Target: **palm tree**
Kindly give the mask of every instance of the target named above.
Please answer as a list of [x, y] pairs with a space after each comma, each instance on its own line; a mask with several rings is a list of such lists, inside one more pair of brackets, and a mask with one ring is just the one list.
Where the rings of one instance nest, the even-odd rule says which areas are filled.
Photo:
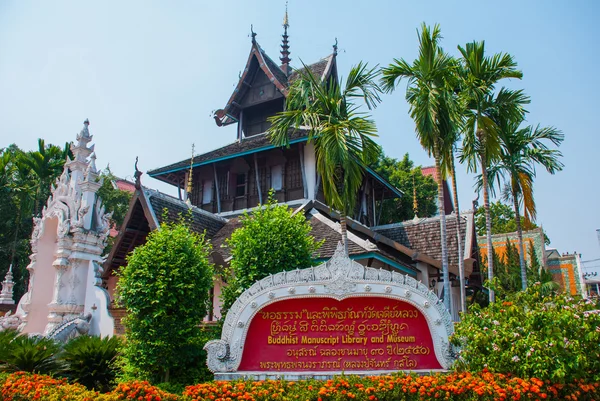
[[17, 161], [22, 167], [30, 170], [31, 176], [31, 183], [35, 190], [35, 195], [33, 207], [33, 214], [36, 215], [41, 212], [40, 202], [43, 202], [45, 198], [49, 195], [49, 190], [55, 179], [59, 177], [62, 172], [66, 158], [69, 154], [68, 142], [63, 149], [54, 145], [45, 145], [44, 139], [38, 139], [38, 151], [21, 152], [18, 156]]
[[298, 79], [291, 85], [286, 101], [286, 110], [270, 118], [271, 126], [268, 131], [271, 141], [277, 146], [289, 146], [289, 129], [307, 129], [308, 142], [314, 144], [317, 170], [320, 176], [326, 201], [330, 206], [340, 212], [340, 223], [345, 251], [348, 252], [346, 217], [356, 206], [356, 198], [363, 180], [364, 166], [373, 163], [380, 153], [380, 147], [371, 139], [377, 135], [375, 122], [366, 114], [359, 111], [360, 107], [354, 101], [361, 98], [370, 110], [380, 102], [380, 89], [376, 80], [378, 73], [375, 69], [368, 69], [367, 65], [360, 63], [352, 68], [344, 85], [333, 79], [324, 82], [306, 67], [298, 71]]
[[[528, 103], [528, 98], [520, 91], [507, 90], [503, 88], [494, 96], [495, 86], [503, 78], [522, 78], [522, 73], [516, 69], [516, 63], [510, 54], [501, 53], [491, 56], [485, 56], [485, 42], [469, 42], [465, 48], [458, 46], [461, 56], [461, 96], [466, 104], [466, 119], [464, 144], [460, 161], [468, 161], [468, 170], [476, 172], [478, 161], [480, 165], [483, 183], [483, 200], [486, 219], [486, 230], [488, 261], [488, 280], [493, 279], [493, 254], [491, 236], [491, 222], [489, 210], [489, 200], [487, 168], [490, 162], [498, 157], [500, 147], [497, 130], [491, 115], [504, 115], [514, 118], [518, 118], [524, 114], [523, 104]], [[491, 289], [489, 293], [490, 302], [494, 302], [494, 293]]]
[[454, 59], [444, 52], [438, 43], [442, 38], [439, 25], [435, 25], [432, 29], [422, 23], [421, 32], [417, 31], [419, 39], [419, 56], [411, 65], [403, 59], [396, 59], [387, 67], [382, 69], [382, 86], [385, 91], [392, 92], [404, 77], [408, 80], [406, 99], [410, 106], [410, 114], [415, 123], [416, 134], [423, 148], [434, 157], [437, 175], [442, 255], [442, 272], [444, 287], [444, 303], [447, 309], [451, 311], [446, 225], [444, 205], [442, 158], [452, 139], [448, 138], [449, 134], [455, 132], [455, 96], [450, 84], [456, 64]]
[[452, 183], [453, 200], [456, 216], [456, 229], [457, 243], [458, 263], [460, 290], [460, 298], [461, 312], [466, 313], [466, 284], [464, 272], [464, 254], [462, 246], [460, 231], [460, 211], [457, 190], [457, 183], [455, 165], [455, 153], [454, 148], [459, 139], [458, 131], [456, 133], [455, 140], [447, 142], [453, 142], [443, 157], [442, 165], [444, 170], [451, 175]]
[[535, 221], [536, 215], [536, 207], [533, 195], [533, 182], [536, 175], [536, 165], [542, 166], [551, 174], [561, 171], [564, 166], [559, 160], [562, 155], [558, 149], [549, 149], [545, 142], [546, 140], [559, 147], [564, 139], [564, 135], [554, 127], [536, 127], [528, 126], [520, 129], [522, 120], [507, 120], [500, 117], [495, 120], [498, 127], [501, 146], [499, 159], [489, 167], [489, 179], [491, 185], [496, 180], [500, 186], [502, 180], [505, 186], [504, 194], [513, 201], [518, 238], [522, 288], [524, 291], [527, 287], [527, 267], [525, 261], [521, 222], [520, 205], [523, 204], [525, 221]]

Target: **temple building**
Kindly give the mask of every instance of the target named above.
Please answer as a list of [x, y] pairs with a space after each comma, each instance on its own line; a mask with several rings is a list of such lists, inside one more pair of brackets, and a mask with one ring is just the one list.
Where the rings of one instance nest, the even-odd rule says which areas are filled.
[[[280, 61], [276, 62], [261, 48], [253, 31], [247, 61], [236, 87], [224, 106], [215, 112], [216, 131], [224, 126], [236, 125], [236, 135], [228, 145], [147, 172], [149, 176], [174, 186], [180, 196], [174, 197], [144, 187], [138, 179], [129, 211], [104, 267], [104, 283], [112, 297], [117, 278], [113, 273], [126, 264], [126, 256], [136, 247], [144, 243], [149, 232], [159, 228], [164, 219], [173, 220], [182, 212], [192, 210], [192, 230], [205, 233], [213, 245], [212, 260], [217, 266], [226, 266], [232, 258], [225, 241], [240, 224], [239, 216], [266, 202], [269, 191], [273, 190], [275, 199], [304, 214], [312, 227], [312, 235], [318, 240], [325, 240], [314, 260], [326, 260], [332, 256], [341, 237], [339, 217], [326, 203], [316, 166], [314, 145], [308, 142], [307, 132], [300, 127], [289, 132], [290, 146], [286, 148], [275, 147], [265, 133], [270, 126], [268, 118], [283, 110], [290, 86], [299, 76], [291, 66], [287, 12], [286, 14]], [[354, 214], [348, 217], [349, 254], [351, 258], [364, 265], [400, 272], [420, 280], [439, 294], [442, 290], [441, 275], [441, 250], [439, 217], [418, 219], [381, 226], [378, 221], [379, 206], [383, 200], [400, 197], [405, 195], [372, 170], [366, 167]], [[473, 212], [462, 213], [459, 223], [453, 213], [447, 216], [448, 234], [456, 232], [456, 223], [460, 228], [463, 255], [458, 255], [458, 240], [455, 234], [449, 234], [448, 239], [454, 304], [459, 305], [458, 284], [454, 285], [454, 280], [458, 275], [458, 258], [463, 258], [470, 287], [481, 288]], [[334, 44], [331, 54], [305, 67], [323, 81], [338, 80], [337, 48]], [[219, 302], [220, 278], [215, 278], [213, 309], [207, 319], [212, 320], [220, 317]], [[122, 313], [114, 309], [113, 316]]]

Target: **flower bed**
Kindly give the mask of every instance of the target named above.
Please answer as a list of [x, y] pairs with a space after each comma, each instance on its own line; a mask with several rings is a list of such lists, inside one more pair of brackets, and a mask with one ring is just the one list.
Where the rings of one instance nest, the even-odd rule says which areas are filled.
[[128, 400], [135, 401], [221, 401], [248, 400], [263, 401], [276, 399], [283, 400], [339, 401], [344, 400], [408, 400], [596, 400], [600, 399], [600, 383], [591, 384], [578, 381], [566, 384], [553, 384], [533, 378], [525, 380], [508, 375], [496, 374], [485, 371], [476, 374], [466, 373], [439, 374], [428, 376], [399, 375], [366, 377], [345, 376], [326, 381], [264, 381], [210, 382], [187, 387], [182, 395], [169, 394], [146, 382], [135, 382], [121, 383], [110, 393], [102, 394], [87, 390], [83, 386], [41, 375], [18, 373], [8, 376], [2, 386], [1, 395], [4, 401], [22, 401], [29, 400], [56, 401], [60, 400], [87, 401], [99, 400], [104, 401]]

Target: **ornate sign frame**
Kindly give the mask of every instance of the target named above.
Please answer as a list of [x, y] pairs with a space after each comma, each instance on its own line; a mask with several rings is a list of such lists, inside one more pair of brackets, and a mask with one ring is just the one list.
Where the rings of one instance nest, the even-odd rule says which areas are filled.
[[[290, 380], [306, 378], [321, 378], [344, 373], [335, 371], [327, 372], [254, 372], [238, 371], [250, 323], [258, 311], [269, 304], [282, 300], [315, 297], [327, 297], [341, 300], [350, 297], [365, 297], [376, 296], [404, 301], [416, 307], [425, 317], [432, 336], [435, 354], [440, 364], [444, 369], [448, 369], [454, 360], [448, 339], [454, 330], [451, 316], [439, 298], [424, 284], [409, 276], [388, 270], [365, 267], [347, 257], [340, 243], [334, 255], [327, 263], [304, 269], [281, 272], [256, 282], [237, 299], [227, 314], [223, 328], [221, 339], [209, 341], [204, 348], [208, 351], [207, 366], [215, 375], [215, 380], [233, 380], [239, 378], [270, 379], [283, 377]], [[353, 372], [351, 374], [372, 374], [373, 372]]]

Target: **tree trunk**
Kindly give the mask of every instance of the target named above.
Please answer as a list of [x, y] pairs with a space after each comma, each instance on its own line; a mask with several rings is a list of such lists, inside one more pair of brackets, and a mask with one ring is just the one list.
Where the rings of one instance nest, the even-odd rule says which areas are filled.
[[[488, 280], [493, 280], [493, 253], [491, 227], [491, 220], [489, 203], [488, 184], [487, 166], [485, 154], [482, 152], [480, 157], [481, 159], [482, 176], [483, 186], [483, 197], [485, 214], [486, 224], [487, 257], [488, 271]], [[489, 299], [490, 303], [495, 302], [495, 295], [493, 290], [489, 288]]]
[[464, 258], [461, 239], [460, 230], [460, 212], [457, 192], [456, 171], [455, 173], [454, 153], [451, 149], [451, 167], [454, 203], [455, 207], [456, 215], [456, 220], [457, 222], [456, 227], [458, 246], [458, 266], [459, 272], [460, 292], [461, 310], [464, 314], [466, 311], [466, 295], [464, 267]]
[[512, 193], [515, 212], [515, 217], [517, 230], [519, 249], [519, 257], [521, 273], [522, 286], [522, 290], [526, 290], [527, 286], [527, 274], [525, 261], [524, 256], [524, 251], [522, 231], [520, 215], [519, 207], [518, 202], [517, 192], [513, 184]]
[[347, 224], [346, 220], [346, 216], [343, 212], [340, 215], [340, 222], [341, 230], [342, 242], [344, 247], [345, 255], [349, 255], [348, 245]]
[[436, 141], [434, 151], [436, 172], [438, 180], [438, 204], [440, 216], [440, 229], [441, 237], [442, 259], [442, 271], [444, 294], [444, 304], [452, 317], [452, 308], [449, 275], [447, 243], [446, 223], [444, 203], [444, 198], [443, 183], [440, 164], [439, 150], [439, 146]]

